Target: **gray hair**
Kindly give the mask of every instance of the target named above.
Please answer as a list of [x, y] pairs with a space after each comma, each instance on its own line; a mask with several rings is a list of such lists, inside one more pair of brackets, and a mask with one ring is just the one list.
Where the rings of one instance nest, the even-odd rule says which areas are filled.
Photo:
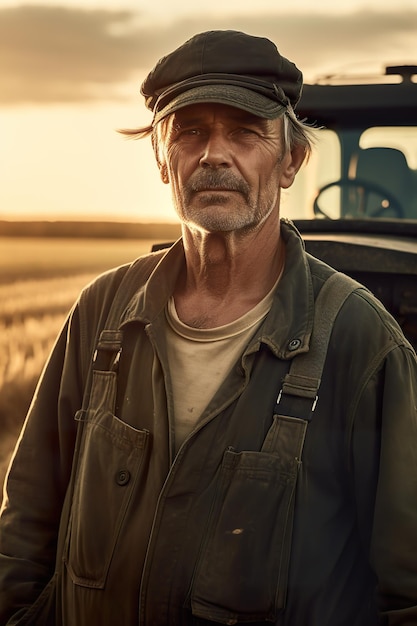
[[291, 105], [288, 104], [283, 117], [284, 143], [284, 150], [287, 152], [293, 150], [295, 147], [300, 146], [304, 149], [305, 155], [304, 160], [308, 161], [312, 151], [313, 146], [315, 145], [317, 128], [309, 124], [304, 120], [300, 120], [296, 115]]

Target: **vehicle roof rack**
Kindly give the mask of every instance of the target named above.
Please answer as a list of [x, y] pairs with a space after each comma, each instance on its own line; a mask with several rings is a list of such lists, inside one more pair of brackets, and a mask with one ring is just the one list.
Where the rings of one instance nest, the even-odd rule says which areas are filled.
[[387, 66], [385, 69], [385, 75], [400, 75], [404, 82], [412, 82], [412, 77], [417, 74], [417, 65], [398, 65], [394, 66]]

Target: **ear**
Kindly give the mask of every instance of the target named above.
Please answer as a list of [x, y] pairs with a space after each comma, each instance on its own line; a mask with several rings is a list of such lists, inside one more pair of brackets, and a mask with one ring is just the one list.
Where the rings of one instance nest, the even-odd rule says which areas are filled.
[[158, 163], [158, 165], [162, 182], [165, 184], [169, 184], [169, 178], [168, 171], [166, 163]]
[[283, 188], [289, 188], [293, 184], [295, 177], [304, 161], [306, 156], [305, 148], [299, 145], [295, 147], [292, 151], [287, 153], [284, 157], [282, 167], [283, 165], [282, 173], [280, 181], [280, 186]]

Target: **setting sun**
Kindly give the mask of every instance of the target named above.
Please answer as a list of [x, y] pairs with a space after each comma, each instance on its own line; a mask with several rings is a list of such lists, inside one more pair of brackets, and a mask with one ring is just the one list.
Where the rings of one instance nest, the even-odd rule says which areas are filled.
[[305, 81], [313, 81], [317, 76], [332, 73], [381, 73], [386, 63], [416, 63], [415, 36], [417, 21], [417, 4], [415, 0], [395, 9], [381, 8], [381, 3], [361, 0], [335, 3], [326, 0], [312, 6], [307, 0], [298, 2], [296, 8], [281, 8], [272, 0], [264, 0], [255, 4], [236, 2], [225, 4], [219, 0], [212, 2], [210, 10], [190, 7], [188, 1], [140, 6], [136, 0], [83, 2], [50, 0], [43, 3], [8, 0], [0, 10], [0, 107], [1, 156], [0, 219], [71, 219], [176, 221], [168, 190], [160, 181], [149, 140], [127, 141], [116, 131], [120, 127], [135, 127], [149, 122], [150, 116], [139, 92], [141, 82], [157, 59], [197, 32], [214, 28], [231, 28], [269, 37], [275, 42], [282, 53], [295, 61], [304, 73]]

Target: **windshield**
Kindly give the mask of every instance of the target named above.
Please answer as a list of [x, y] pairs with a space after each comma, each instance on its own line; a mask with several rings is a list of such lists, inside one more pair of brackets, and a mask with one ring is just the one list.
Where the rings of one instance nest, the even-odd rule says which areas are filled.
[[363, 130], [350, 129], [338, 131], [327, 129], [317, 131], [317, 141], [310, 160], [299, 173], [293, 186], [283, 195], [282, 214], [293, 219], [329, 218], [334, 220], [352, 218], [417, 220], [417, 127], [391, 126], [389, 127], [374, 127]]

